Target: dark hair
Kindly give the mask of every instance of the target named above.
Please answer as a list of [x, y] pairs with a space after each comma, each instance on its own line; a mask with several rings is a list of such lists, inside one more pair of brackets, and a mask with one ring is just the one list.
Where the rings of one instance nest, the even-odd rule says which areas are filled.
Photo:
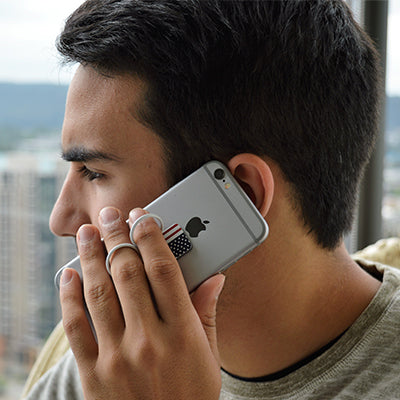
[[380, 84], [377, 54], [367, 36], [355, 22], [346, 4], [339, 0], [242, 1], [210, 0], [88, 0], [70, 16], [58, 41], [58, 49], [68, 61], [75, 61], [112, 76], [128, 73], [138, 77], [148, 85], [139, 114], [141, 120], [161, 137], [165, 146], [172, 184], [208, 160], [217, 159], [225, 162], [238, 153], [247, 152], [269, 157], [277, 162], [292, 187], [294, 202], [307, 227], [322, 247], [333, 249], [351, 226], [358, 184], [372, 148], [377, 130], [377, 114]]

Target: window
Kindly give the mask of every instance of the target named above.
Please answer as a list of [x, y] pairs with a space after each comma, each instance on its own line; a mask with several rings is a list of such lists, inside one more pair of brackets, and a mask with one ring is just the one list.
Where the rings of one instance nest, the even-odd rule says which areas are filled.
[[[53, 278], [57, 269], [77, 253], [73, 240], [55, 238], [48, 229], [48, 220], [51, 209], [65, 175], [65, 165], [59, 158], [59, 138], [68, 83], [71, 75], [59, 70], [55, 54], [54, 41], [61, 28], [63, 20], [80, 4], [82, 0], [68, 0], [56, 2], [49, 0], [37, 0], [33, 2], [1, 2], [0, 7], [0, 38], [1, 54], [5, 55], [0, 64], [0, 312], [0, 400], [18, 398], [23, 383], [36, 355], [49, 333], [60, 318], [58, 297], [53, 284]], [[400, 36], [400, 1], [394, 0], [390, 2], [388, 29], [387, 98], [385, 163], [384, 175], [383, 236], [400, 235], [400, 49], [395, 40]], [[362, 0], [348, 0], [358, 19], [362, 14]]]
[[49, 0], [40, 0], [33, 2], [2, 2], [0, 6], [0, 50], [3, 55], [0, 67], [0, 304], [0, 400], [19, 398], [26, 376], [45, 340], [60, 318], [59, 304], [53, 281], [55, 271], [76, 253], [73, 240], [62, 240], [53, 236], [48, 227], [48, 220], [52, 207], [65, 175], [65, 163], [60, 160], [60, 137], [67, 87], [71, 74], [69, 70], [60, 70], [54, 44], [64, 19], [80, 4], [82, 0], [70, 0], [56, 3]]
[[387, 69], [387, 83], [386, 132], [384, 168], [384, 193], [382, 214], [383, 218], [383, 233], [385, 237], [396, 236], [400, 236], [400, 50], [396, 40], [400, 35], [400, 3], [397, 1], [389, 1], [388, 36]]

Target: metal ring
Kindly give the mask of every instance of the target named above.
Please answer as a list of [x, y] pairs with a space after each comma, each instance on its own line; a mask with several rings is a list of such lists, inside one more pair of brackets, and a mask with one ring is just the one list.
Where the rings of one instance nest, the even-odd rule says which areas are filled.
[[152, 218], [156, 221], [159, 226], [161, 231], [163, 231], [164, 228], [162, 219], [158, 216], [159, 215], [148, 213], [150, 214], [145, 214], [141, 216], [133, 223], [131, 228], [130, 231], [130, 239], [133, 245], [134, 243], [135, 247], [136, 245], [133, 238], [134, 230], [139, 223], [144, 219], [148, 218]]
[[106, 258], [106, 268], [109, 274], [111, 275], [111, 268], [110, 261], [111, 257], [116, 250], [126, 247], [129, 248], [131, 248], [137, 252], [138, 252], [138, 249], [136, 244], [128, 243], [122, 243], [120, 244], [115, 246], [111, 249]]

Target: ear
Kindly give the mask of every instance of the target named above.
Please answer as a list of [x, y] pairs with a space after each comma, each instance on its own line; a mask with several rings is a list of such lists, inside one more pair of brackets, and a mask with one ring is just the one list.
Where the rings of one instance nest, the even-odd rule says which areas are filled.
[[260, 212], [265, 217], [272, 203], [274, 189], [274, 179], [270, 168], [266, 161], [258, 156], [248, 153], [242, 153], [233, 157], [227, 164], [228, 167], [233, 175]]

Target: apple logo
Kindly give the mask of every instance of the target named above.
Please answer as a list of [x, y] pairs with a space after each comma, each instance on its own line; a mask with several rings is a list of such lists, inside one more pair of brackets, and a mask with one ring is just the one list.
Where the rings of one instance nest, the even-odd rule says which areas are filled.
[[186, 225], [185, 229], [189, 234], [189, 236], [193, 238], [198, 236], [201, 231], [205, 231], [206, 229], [206, 225], [204, 225], [209, 223], [209, 221], [205, 220], [204, 219], [203, 223], [199, 217], [194, 217], [190, 219]]

